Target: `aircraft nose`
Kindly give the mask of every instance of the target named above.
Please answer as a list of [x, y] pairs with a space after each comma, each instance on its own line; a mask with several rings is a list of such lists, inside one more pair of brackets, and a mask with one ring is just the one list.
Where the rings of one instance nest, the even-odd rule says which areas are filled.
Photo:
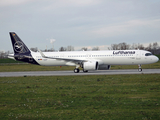
[[158, 62], [159, 60], [159, 59], [156, 55], [154, 58], [155, 62]]

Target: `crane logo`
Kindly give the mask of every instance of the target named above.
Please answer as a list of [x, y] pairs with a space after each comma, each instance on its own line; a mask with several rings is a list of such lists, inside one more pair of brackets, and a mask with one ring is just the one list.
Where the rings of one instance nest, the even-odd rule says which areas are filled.
[[16, 42], [15, 42], [14, 46], [14, 50], [17, 52], [22, 52], [23, 50], [23, 46], [24, 46], [22, 42], [18, 41]]

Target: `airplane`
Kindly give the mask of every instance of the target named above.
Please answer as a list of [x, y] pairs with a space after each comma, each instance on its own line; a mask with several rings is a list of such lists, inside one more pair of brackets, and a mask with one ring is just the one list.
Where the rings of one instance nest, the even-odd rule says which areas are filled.
[[14, 54], [9, 54], [8, 57], [9, 58], [19, 61], [21, 61], [33, 64], [44, 66], [75, 66], [74, 73], [78, 73], [80, 72], [79, 67], [83, 68], [83, 72], [85, 72], [97, 70], [109, 70], [111, 67], [111, 65], [137, 65], [139, 66], [138, 71], [141, 72], [142, 70], [141, 65], [146, 64], [150, 64], [159, 61], [159, 58], [151, 53], [151, 52], [143, 50], [116, 50], [96, 51], [78, 51], [58, 52], [43, 52], [39, 49], [38, 52], [34, 52], [30, 50], [18, 36], [15, 32], [9, 32], [14, 52]]

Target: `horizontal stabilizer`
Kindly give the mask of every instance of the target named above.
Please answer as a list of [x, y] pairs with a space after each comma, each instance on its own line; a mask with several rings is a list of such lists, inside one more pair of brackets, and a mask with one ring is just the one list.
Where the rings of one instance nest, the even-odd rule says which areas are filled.
[[18, 55], [20, 54], [14, 55], [15, 54], [10, 54], [9, 53], [8, 58], [12, 57], [25, 58], [33, 58], [31, 56], [23, 55]]

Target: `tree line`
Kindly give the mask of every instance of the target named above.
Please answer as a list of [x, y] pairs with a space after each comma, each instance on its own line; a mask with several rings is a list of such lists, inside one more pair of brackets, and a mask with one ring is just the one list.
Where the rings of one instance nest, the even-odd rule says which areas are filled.
[[123, 43], [115, 44], [111, 44], [111, 47], [108, 47], [109, 50], [125, 50], [129, 49], [127, 50], [131, 49], [135, 50], [134, 49], [138, 50], [136, 49], [142, 50], [146, 50], [152, 52], [154, 54], [160, 54], [160, 47], [157, 42], [152, 43], [154, 44], [151, 43], [146, 47], [145, 48], [143, 44], [136, 44], [134, 43], [131, 45], [124, 42]]
[[[124, 42], [123, 43], [113, 44], [111, 44], [111, 46], [105, 49], [112, 50], [132, 50], [130, 49], [135, 50], [137, 49], [142, 50], [146, 50], [152, 52], [152, 53], [157, 55], [160, 54], [160, 47], [157, 42], [151, 43], [146, 47], [145, 48], [143, 44], [136, 44], [134, 43], [131, 45]], [[58, 51], [62, 52], [63, 51], [74, 51], [74, 47], [70, 45], [71, 46], [64, 47], [60, 47]], [[12, 54], [14, 52], [6, 51], [8, 52], [0, 51], [0, 58], [7, 58], [8, 54]], [[86, 47], [83, 47], [79, 50], [86, 51], [97, 51], [101, 49], [98, 47], [93, 47], [91, 50]], [[51, 48], [49, 49], [42, 50], [42, 52], [52, 52], [57, 51], [52, 48]], [[37, 52], [38, 50], [38, 48], [36, 47], [34, 48], [30, 48], [32, 51]]]
[[[63, 46], [59, 48], [58, 52], [59, 50], [59, 52], [66, 51], [74, 51], [74, 47], [70, 45], [71, 46], [63, 47]], [[42, 50], [42, 52], [51, 52], [58, 51], [53, 49], [53, 48], [48, 49]], [[79, 50], [83, 51], [87, 51], [90, 50], [86, 47], [83, 47]], [[96, 51], [100, 50], [99, 47], [94, 47], [93, 46], [92, 51]], [[31, 48], [29, 49], [35, 52], [39, 51], [38, 50], [37, 46], [36, 48]]]

